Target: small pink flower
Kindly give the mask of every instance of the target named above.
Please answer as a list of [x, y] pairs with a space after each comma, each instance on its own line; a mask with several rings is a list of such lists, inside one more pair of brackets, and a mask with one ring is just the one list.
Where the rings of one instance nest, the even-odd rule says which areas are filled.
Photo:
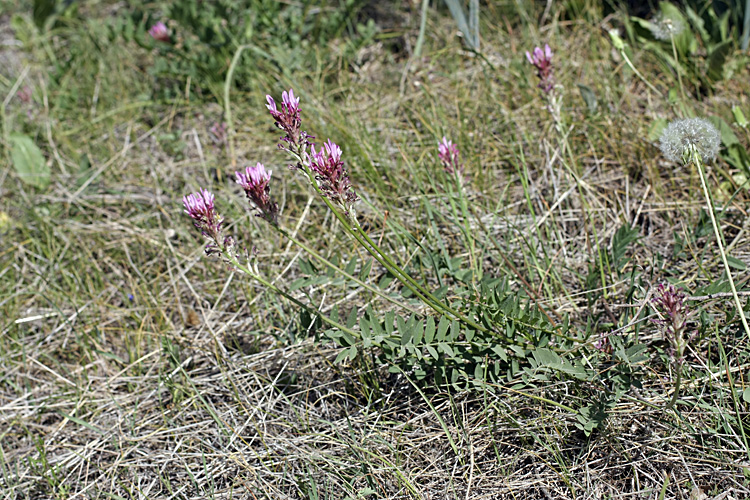
[[310, 167], [315, 173], [322, 193], [330, 199], [343, 207], [346, 213], [349, 213], [353, 204], [358, 199], [352, 188], [347, 172], [341, 159], [342, 153], [341, 148], [329, 139], [317, 153], [313, 145], [312, 147], [310, 161]]
[[165, 42], [170, 42], [171, 40], [169, 31], [167, 27], [163, 22], [159, 21], [150, 28], [148, 32], [152, 38], [158, 41]]
[[456, 145], [454, 144], [444, 136], [442, 140], [438, 145], [438, 155], [440, 160], [443, 165], [446, 172], [453, 175], [456, 172], [461, 172], [462, 168], [459, 162], [459, 151]]
[[554, 87], [554, 77], [552, 71], [552, 58], [553, 54], [548, 44], [545, 44], [544, 50], [537, 46], [533, 51], [533, 54], [527, 51], [526, 56], [528, 61], [537, 68], [537, 75], [540, 80], [538, 87], [542, 89], [544, 92], [549, 93]]
[[183, 198], [184, 212], [190, 216], [193, 220], [195, 227], [199, 229], [204, 236], [210, 239], [205, 248], [205, 253], [209, 255], [222, 254], [225, 259], [230, 263], [232, 258], [236, 253], [236, 245], [234, 239], [230, 236], [222, 237], [221, 233], [222, 229], [223, 218], [216, 212], [214, 204], [214, 195], [209, 191], [201, 188], [198, 192], [187, 195]]
[[266, 96], [267, 104], [266, 106], [274, 120], [277, 127], [285, 132], [285, 136], [281, 137], [280, 149], [285, 149], [297, 155], [300, 159], [306, 154], [305, 149], [312, 143], [308, 140], [313, 138], [305, 132], [301, 130], [301, 117], [299, 105], [300, 98], [294, 95], [293, 89], [282, 92], [282, 100], [280, 108], [277, 105], [273, 98], [269, 95]]
[[688, 334], [688, 322], [694, 313], [686, 303], [686, 294], [671, 284], [660, 283], [656, 288], [651, 300], [659, 318], [651, 320], [660, 327], [665, 338], [670, 343], [670, 354], [679, 363], [683, 362], [682, 355], [688, 343], [692, 341], [698, 332], [694, 331]]
[[183, 198], [184, 212], [192, 218], [196, 227], [201, 230], [202, 234], [218, 242], [223, 219], [216, 211], [214, 205], [214, 195], [209, 191], [201, 188], [198, 192], [188, 195]]
[[224, 122], [216, 122], [210, 127], [209, 131], [212, 139], [214, 143], [218, 145], [226, 143], [227, 135], [227, 124]]
[[24, 103], [29, 103], [31, 100], [32, 95], [32, 91], [30, 87], [27, 85], [21, 89], [17, 91], [16, 96]]
[[276, 224], [278, 213], [278, 204], [272, 201], [270, 197], [270, 187], [271, 171], [266, 171], [263, 164], [259, 162], [254, 166], [250, 166], [246, 167], [245, 172], [235, 172], [236, 177], [236, 181], [244, 190], [248, 199], [253, 203], [261, 213], [259, 215], [269, 222]]

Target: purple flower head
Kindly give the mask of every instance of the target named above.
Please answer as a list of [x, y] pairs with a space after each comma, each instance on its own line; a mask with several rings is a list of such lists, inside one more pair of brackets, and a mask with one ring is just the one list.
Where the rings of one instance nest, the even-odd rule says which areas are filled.
[[193, 220], [196, 227], [201, 230], [202, 234], [218, 243], [220, 239], [221, 225], [223, 221], [222, 217], [216, 212], [214, 205], [214, 194], [207, 190], [202, 189], [197, 192], [186, 196], [183, 199], [184, 210]]
[[611, 350], [609, 347], [609, 341], [607, 337], [603, 335], [601, 335], [598, 339], [598, 340], [594, 342], [593, 347], [601, 352], [606, 352], [607, 350]]
[[553, 54], [548, 44], [545, 44], [544, 50], [537, 46], [533, 51], [533, 53], [526, 52], [526, 56], [528, 61], [537, 68], [537, 75], [540, 80], [538, 87], [542, 89], [546, 93], [551, 92], [554, 87], [554, 76], [552, 72], [552, 58]]
[[276, 224], [278, 213], [278, 204], [274, 202], [270, 197], [270, 186], [271, 172], [266, 170], [263, 164], [259, 162], [254, 166], [250, 166], [246, 167], [245, 172], [235, 172], [236, 177], [236, 181], [243, 189], [247, 197], [255, 206], [260, 212], [259, 216], [272, 223]]
[[214, 143], [218, 145], [226, 143], [227, 135], [227, 126], [226, 122], [216, 122], [210, 127], [209, 131], [212, 139]]
[[316, 178], [319, 182], [319, 186], [324, 195], [344, 208], [345, 212], [349, 213], [353, 204], [358, 199], [352, 188], [346, 169], [342, 160], [341, 161], [342, 152], [341, 148], [329, 139], [317, 153], [314, 146], [312, 146], [310, 161], [310, 167], [316, 175]]
[[149, 35], [154, 39], [158, 41], [165, 42], [170, 42], [171, 40], [169, 31], [167, 27], [163, 22], [159, 21], [151, 27], [148, 31]]
[[30, 87], [27, 85], [21, 89], [17, 91], [16, 95], [20, 101], [21, 100], [24, 103], [29, 103], [31, 100], [32, 95], [32, 91]]
[[459, 151], [456, 145], [454, 144], [444, 136], [442, 140], [438, 145], [438, 155], [440, 160], [443, 165], [446, 172], [453, 175], [456, 172], [461, 172], [462, 168], [459, 162]]
[[685, 303], [686, 297], [684, 293], [672, 285], [660, 283], [656, 288], [652, 299], [652, 303], [659, 317], [652, 321], [662, 329], [665, 339], [669, 342], [672, 355], [679, 363], [686, 346], [698, 332], [693, 333], [689, 338], [684, 338], [688, 320], [693, 314]]
[[309, 139], [313, 138], [305, 132], [301, 130], [301, 117], [299, 105], [300, 97], [295, 97], [292, 89], [282, 92], [282, 100], [280, 108], [277, 105], [273, 98], [269, 95], [265, 96], [268, 104], [266, 106], [274, 120], [277, 127], [285, 132], [285, 136], [281, 137], [280, 149], [286, 149], [295, 154], [301, 159], [307, 146], [311, 144]]

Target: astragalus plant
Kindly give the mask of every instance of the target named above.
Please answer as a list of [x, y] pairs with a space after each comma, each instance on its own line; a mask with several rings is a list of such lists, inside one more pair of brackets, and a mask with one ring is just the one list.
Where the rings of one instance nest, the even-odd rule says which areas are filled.
[[[299, 240], [285, 228], [278, 204], [272, 198], [272, 174], [261, 162], [235, 173], [236, 182], [241, 186], [251, 207], [268, 227], [299, 247], [325, 268], [325, 273], [337, 275], [351, 286], [365, 290], [387, 302], [386, 310], [376, 312], [371, 306], [358, 316], [356, 306], [345, 312], [347, 320], [340, 319], [338, 309], [327, 315], [307, 300], [294, 296], [292, 284], [285, 286], [264, 275], [257, 257], [232, 238], [223, 234], [222, 218], [217, 212], [214, 195], [204, 189], [183, 198], [185, 210], [208, 241], [205, 253], [219, 257], [233, 269], [243, 273], [290, 301], [326, 325], [322, 339], [342, 347], [336, 360], [374, 359], [393, 373], [403, 373], [419, 380], [433, 374], [438, 381], [462, 385], [478, 381], [499, 380], [518, 372], [538, 346], [564, 345], [567, 326], [556, 325], [511, 290], [506, 281], [484, 275], [479, 281], [464, 277], [472, 273], [456, 273], [455, 286], [450, 290], [432, 288], [429, 280], [415, 277], [372, 238], [359, 222], [356, 209], [359, 198], [350, 179], [344, 152], [333, 140], [327, 139], [321, 147], [316, 146], [311, 135], [304, 130], [299, 97], [291, 90], [283, 92], [280, 104], [267, 95], [267, 108], [277, 128], [283, 132], [277, 148], [287, 155], [289, 169], [302, 177], [334, 217], [347, 238], [365, 250], [387, 276], [401, 285], [393, 292], [368, 282], [367, 273], [357, 273], [357, 259], [344, 266], [325, 257]], [[461, 193], [465, 180], [457, 146], [445, 138], [438, 144], [438, 156], [445, 172], [454, 178], [463, 213], [467, 214], [466, 199]]]

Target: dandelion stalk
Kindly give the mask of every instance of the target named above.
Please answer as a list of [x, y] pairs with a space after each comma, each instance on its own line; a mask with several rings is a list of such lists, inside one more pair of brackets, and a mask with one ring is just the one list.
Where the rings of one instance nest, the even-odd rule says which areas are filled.
[[705, 174], [699, 153], [696, 148], [692, 148], [692, 160], [698, 170], [704, 195], [708, 205], [710, 217], [724, 267], [730, 286], [733, 298], [743, 326], [747, 335], [750, 339], [750, 327], [748, 324], [745, 313], [739, 298], [723, 244], [723, 237], [721, 229], [716, 220], [712, 200], [707, 186]]
[[610, 30], [609, 33], [611, 39], [614, 46], [628, 66], [649, 88], [663, 98], [663, 94], [642, 75], [629, 58], [625, 49], [625, 43], [619, 35], [616, 30]]
[[656, 39], [665, 41], [668, 40], [670, 41], [675, 64], [675, 71], [676, 71], [682, 99], [682, 105], [685, 105], [686, 99], [683, 82], [681, 76], [682, 72], [676, 48], [675, 37], [680, 35], [684, 31], [685, 27], [684, 23], [681, 19], [668, 17], [663, 13], [659, 13], [653, 20], [650, 27], [653, 35]]
[[750, 329], [738, 294], [727, 258], [723, 242], [723, 234], [714, 214], [715, 208], [707, 184], [704, 166], [704, 162], [709, 161], [717, 155], [720, 145], [720, 134], [708, 120], [697, 118], [680, 120], [670, 123], [663, 133], [660, 142], [660, 147], [666, 158], [672, 161], [682, 161], [686, 166], [691, 163], [695, 165], [700, 177], [703, 193], [708, 206], [708, 210], [719, 249], [719, 251], [730, 286], [735, 305], [745, 331], [750, 339]]
[[676, 70], [682, 98], [683, 104], [686, 102], [685, 92], [681, 76], [681, 69], [676, 49], [676, 46], [674, 38], [674, 34], [672, 30], [670, 30], [670, 38], [673, 54], [675, 61]]

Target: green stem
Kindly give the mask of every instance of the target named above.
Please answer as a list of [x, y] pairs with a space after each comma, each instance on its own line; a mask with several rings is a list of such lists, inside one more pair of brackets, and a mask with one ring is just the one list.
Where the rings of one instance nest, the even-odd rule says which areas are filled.
[[[677, 373], [675, 382], [673, 395], [671, 399], [666, 408], [668, 410], [673, 408], [678, 398], [680, 388], [681, 384], [682, 372], [682, 367], [678, 360], [678, 362], [674, 364], [676, 365]], [[677, 353], [679, 354], [679, 360], [681, 357], [681, 353]]]
[[355, 338], [360, 338], [359, 333], [324, 315], [319, 311], [300, 301], [284, 290], [263, 278], [254, 272], [248, 267], [241, 264], [237, 257], [226, 252], [221, 253], [234, 267], [257, 281], [263, 286], [284, 297], [291, 302], [307, 311], [313, 317], [317, 316], [324, 322], [335, 328], [337, 328]]
[[623, 47], [620, 51], [621, 56], [622, 56], [626, 63], [631, 69], [650, 89], [656, 93], [661, 97], [664, 95], [644, 77], [633, 64], [627, 55]]
[[[407, 287], [419, 296], [429, 305], [438, 312], [443, 314], [447, 313], [467, 325], [477, 330], [487, 333], [492, 331], [467, 317], [455, 310], [450, 306], [442, 302], [398, 266], [388, 255], [384, 253], [374, 241], [358, 226], [355, 229], [348, 225], [348, 230], [362, 243], [363, 240], [358, 237], [362, 236], [368, 245], [363, 245], [370, 253]], [[344, 216], [340, 215], [339, 220], [343, 220], [346, 223]], [[333, 206], [329, 205], [337, 212]]]
[[398, 306], [406, 309], [413, 313], [418, 314], [418, 312], [406, 306], [401, 302], [386, 294], [384, 292], [354, 276], [337, 266], [308, 246], [292, 236], [284, 229], [271, 223], [272, 227], [283, 236], [312, 256], [317, 260], [329, 268], [334, 270], [345, 277], [355, 282], [359, 285], [371, 292]]
[[708, 188], [702, 163], [700, 156], [696, 148], [692, 146], [691, 151], [692, 160], [698, 170], [705, 198], [708, 205], [709, 213], [722, 260], [730, 285], [733, 298], [746, 333], [750, 339], [750, 329], [741, 303], [736, 288], [726, 256], [721, 231], [714, 214], [714, 208]]
[[[236, 165], [236, 159], [234, 139], [235, 133], [234, 123], [230, 101], [230, 92], [236, 67], [240, 60], [243, 51], [250, 47], [250, 45], [240, 45], [237, 49], [233, 57], [228, 70], [224, 85], [224, 108], [225, 118], [228, 128], [227, 136], [230, 154], [230, 158], [233, 169]], [[217, 177], [221, 182], [221, 169], [217, 169]]]
[[472, 282], [476, 284], [476, 280], [481, 278], [482, 270], [477, 258], [476, 251], [476, 239], [472, 237], [470, 225], [470, 217], [468, 211], [468, 205], [465, 191], [463, 174], [458, 168], [454, 168], [454, 184], [450, 184], [451, 194], [450, 204], [454, 212], [454, 217], [458, 219], [454, 201], [454, 197], [458, 199], [461, 212], [464, 219], [464, 226], [463, 231], [469, 252], [471, 266], [474, 271], [472, 279]]
[[670, 38], [673, 52], [673, 56], [675, 60], [675, 65], [676, 69], [681, 93], [682, 101], [683, 107], [687, 101], [685, 95], [684, 87], [681, 76], [681, 69], [679, 63], [676, 47], [674, 40], [674, 36], [670, 28]]
[[[345, 215], [340, 212], [336, 206], [322, 192], [318, 186], [313, 173], [308, 166], [303, 165], [310, 182], [313, 187], [346, 230], [348, 232], [382, 265], [406, 286], [421, 300], [440, 314], [451, 313], [450, 308], [446, 306], [428, 292], [409, 276], [385, 254], [379, 248], [360, 227], [352, 227], [352, 225]], [[462, 317], [454, 312], [452, 314], [458, 318]], [[487, 329], [477, 325], [483, 331], [487, 331]]]
[[742, 417], [741, 406], [738, 399], [727, 356], [717, 328], [715, 330], [717, 342], [720, 352], [721, 358], [724, 362], [727, 377], [727, 381], [730, 388], [735, 411], [738, 424], [748, 457], [750, 457], [750, 450], [744, 428]]

